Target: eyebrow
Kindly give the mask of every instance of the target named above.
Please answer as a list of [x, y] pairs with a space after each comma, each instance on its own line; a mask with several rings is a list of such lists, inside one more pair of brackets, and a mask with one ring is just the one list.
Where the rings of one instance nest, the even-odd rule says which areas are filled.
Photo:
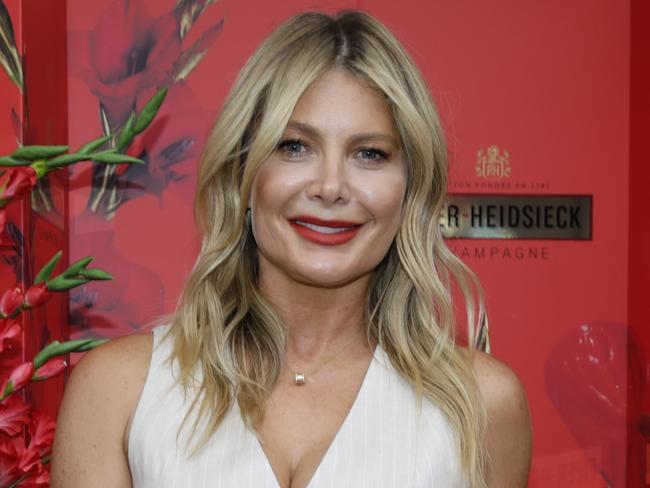
[[[353, 143], [369, 140], [384, 140], [392, 144], [399, 149], [400, 145], [397, 139], [391, 135], [378, 132], [370, 132], [368, 133], [363, 133], [355, 134], [348, 139]], [[300, 131], [315, 139], [320, 139], [320, 133], [318, 129], [310, 124], [296, 121], [289, 121], [287, 124], [286, 129], [292, 129]]]

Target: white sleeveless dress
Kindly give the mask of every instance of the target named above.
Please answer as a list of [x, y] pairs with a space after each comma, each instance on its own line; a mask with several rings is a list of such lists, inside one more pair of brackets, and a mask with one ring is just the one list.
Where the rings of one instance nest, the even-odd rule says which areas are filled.
[[[415, 392], [392, 367], [384, 351], [378, 346], [352, 407], [309, 483], [308, 488], [464, 488], [468, 486], [461, 475], [453, 434], [442, 412], [427, 399], [423, 400], [421, 413], [418, 417]], [[175, 385], [171, 370], [163, 365], [171, 347], [168, 341], [160, 341], [167, 324], [153, 328], [154, 348], [145, 384], [133, 417], [128, 443], [128, 457], [134, 488], [281, 488], [255, 434], [245, 428], [236, 402], [215, 434], [197, 456], [188, 462], [176, 445], [176, 433], [191, 401], [184, 402], [182, 388]], [[179, 438], [181, 448], [189, 430], [186, 423]]]

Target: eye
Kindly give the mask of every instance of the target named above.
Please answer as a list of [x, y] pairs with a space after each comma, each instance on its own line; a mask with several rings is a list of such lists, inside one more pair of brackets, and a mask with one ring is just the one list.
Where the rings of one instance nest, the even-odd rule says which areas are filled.
[[[279, 142], [277, 146], [277, 149], [285, 153], [290, 157], [294, 157], [295, 155], [299, 155], [304, 152], [306, 152], [306, 143], [300, 139], [292, 138], [294, 139], [286, 139]], [[300, 151], [301, 147], [305, 149], [305, 151]]]
[[359, 152], [363, 159], [370, 161], [382, 161], [388, 159], [389, 154], [379, 148], [367, 147], [368, 148], [363, 148], [359, 150]]

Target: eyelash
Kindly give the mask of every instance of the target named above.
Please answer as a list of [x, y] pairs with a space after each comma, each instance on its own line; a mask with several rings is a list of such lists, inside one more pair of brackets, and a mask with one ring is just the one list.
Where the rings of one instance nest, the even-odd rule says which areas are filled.
[[[368, 161], [380, 161], [388, 159], [389, 155], [384, 151], [378, 148], [372, 147], [364, 147], [358, 150], [361, 151], [372, 151], [379, 157], [374, 159], [368, 159]], [[284, 150], [288, 146], [294, 144], [298, 144], [303, 146], [307, 146], [306, 142], [301, 139], [297, 138], [292, 138], [283, 140], [278, 144], [277, 148], [280, 150]]]

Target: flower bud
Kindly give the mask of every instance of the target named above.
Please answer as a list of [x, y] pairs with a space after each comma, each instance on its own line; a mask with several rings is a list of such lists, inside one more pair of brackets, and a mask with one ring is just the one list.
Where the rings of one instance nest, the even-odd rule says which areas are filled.
[[0, 176], [0, 202], [5, 203], [12, 198], [16, 198], [30, 191], [35, 186], [37, 179], [37, 174], [35, 170], [32, 166], [17, 166], [5, 170]]
[[43, 380], [55, 376], [65, 369], [67, 365], [66, 361], [60, 358], [56, 357], [49, 360], [39, 368], [35, 372], [33, 379], [37, 381]]
[[51, 297], [51, 293], [47, 289], [46, 283], [44, 282], [32, 286], [25, 292], [24, 299], [24, 303], [30, 307], [34, 307], [43, 303]]
[[23, 294], [19, 286], [12, 289], [6, 290], [0, 299], [0, 315], [8, 316], [15, 312], [21, 305], [23, 301]]
[[30, 380], [34, 371], [33, 362], [26, 362], [16, 367], [11, 373], [0, 389], [1, 393], [0, 398], [4, 398], [11, 393], [17, 391], [26, 385]]
[[11, 349], [15, 341], [20, 337], [21, 329], [19, 322], [13, 319], [7, 318], [0, 318], [0, 352], [6, 349]]

